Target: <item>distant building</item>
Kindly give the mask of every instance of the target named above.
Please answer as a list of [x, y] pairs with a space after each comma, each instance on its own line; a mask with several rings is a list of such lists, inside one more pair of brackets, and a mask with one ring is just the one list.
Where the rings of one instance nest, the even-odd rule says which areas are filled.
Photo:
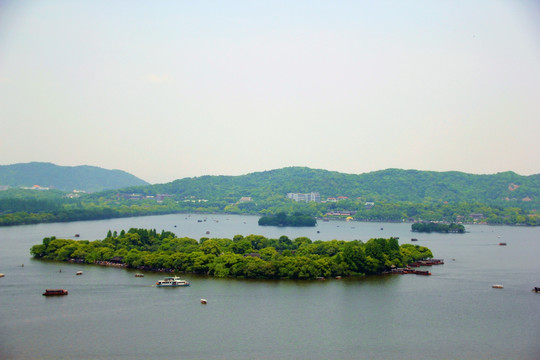
[[326, 216], [348, 216], [348, 217], [352, 216], [356, 214], [356, 211], [332, 211], [326, 213]]
[[34, 185], [31, 187], [21, 187], [21, 189], [30, 190], [36, 190], [41, 191], [46, 190], [50, 190], [50, 188], [48, 187], [43, 187], [39, 185]]
[[374, 207], [375, 203], [373, 202], [366, 202], [365, 205], [364, 205], [366, 209], [370, 209]]
[[309, 193], [289, 193], [287, 194], [287, 198], [293, 199], [294, 201], [299, 202], [320, 202], [320, 194], [317, 192], [313, 192]]
[[252, 198], [250, 197], [241, 197], [239, 201], [238, 202], [238, 203], [251, 202], [252, 200]]

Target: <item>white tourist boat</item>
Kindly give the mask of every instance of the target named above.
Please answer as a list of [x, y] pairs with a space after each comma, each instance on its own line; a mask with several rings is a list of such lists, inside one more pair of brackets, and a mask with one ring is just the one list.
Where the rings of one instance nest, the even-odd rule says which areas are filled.
[[179, 277], [167, 277], [163, 279], [156, 282], [156, 286], [159, 287], [172, 287], [189, 286], [190, 284], [189, 282]]

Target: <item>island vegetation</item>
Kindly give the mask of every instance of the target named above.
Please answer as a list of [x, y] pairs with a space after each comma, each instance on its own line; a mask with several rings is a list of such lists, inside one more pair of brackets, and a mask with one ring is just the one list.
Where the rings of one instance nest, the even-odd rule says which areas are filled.
[[412, 232], [422, 232], [429, 233], [433, 232], [442, 233], [465, 233], [465, 227], [461, 224], [449, 223], [451, 224], [439, 223], [428, 222], [426, 223], [415, 223], [411, 225]]
[[220, 277], [276, 279], [313, 279], [322, 277], [347, 276], [370, 274], [379, 274], [393, 267], [401, 267], [419, 260], [433, 258], [432, 252], [428, 248], [410, 244], [399, 244], [397, 238], [374, 238], [366, 242], [337, 240], [325, 241], [312, 241], [306, 237], [291, 239], [284, 235], [277, 239], [267, 238], [261, 235], [235, 236], [231, 239], [223, 238], [202, 238], [198, 241], [187, 237], [178, 238], [172, 232], [133, 228], [128, 231], [114, 232], [109, 231], [105, 239], [96, 241], [49, 238], [44, 238], [42, 242], [31, 247], [30, 252], [33, 257], [46, 260], [65, 261], [92, 264], [110, 264], [143, 270], [192, 273]]
[[261, 217], [258, 221], [258, 225], [263, 226], [280, 226], [303, 227], [311, 227], [316, 226], [317, 222], [316, 218], [309, 215], [296, 212], [289, 216], [284, 212], [280, 212], [275, 215], [269, 215]]

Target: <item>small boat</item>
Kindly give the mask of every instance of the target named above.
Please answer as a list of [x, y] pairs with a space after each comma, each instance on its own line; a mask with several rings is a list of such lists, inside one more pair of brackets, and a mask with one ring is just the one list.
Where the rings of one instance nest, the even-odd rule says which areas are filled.
[[0, 278], [4, 277], [5, 275], [2, 273], [0, 273]]
[[207, 300], [205, 299], [200, 299], [201, 304], [207, 304]]
[[540, 287], [535, 287], [531, 290], [536, 293], [540, 293]]
[[65, 289], [46, 289], [44, 293], [41, 295], [46, 296], [57, 296], [68, 295], [68, 291]]
[[190, 284], [188, 281], [184, 280], [179, 277], [167, 277], [163, 279], [158, 281], [154, 284], [158, 287], [174, 287], [189, 286]]
[[78, 237], [76, 238], [80, 237], [80, 234], [75, 234], [74, 237]]
[[497, 245], [501, 246], [505, 246], [508, 244], [505, 242], [501, 242]]
[[77, 270], [76, 275], [81, 275], [84, 273], [82, 271], [78, 271]]
[[493, 286], [492, 284], [492, 288], [501, 289], [503, 289], [503, 285], [498, 284], [494, 284]]
[[412, 243], [413, 242], [418, 241], [418, 239], [416, 238], [411, 238]]
[[138, 273], [134, 275], [136, 276], [134, 277], [144, 277], [144, 274]]

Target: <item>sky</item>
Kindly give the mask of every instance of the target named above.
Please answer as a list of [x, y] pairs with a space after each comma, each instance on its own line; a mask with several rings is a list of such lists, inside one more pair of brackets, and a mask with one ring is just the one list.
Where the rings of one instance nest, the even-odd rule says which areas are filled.
[[300, 166], [356, 174], [392, 168], [491, 174], [510, 170], [522, 175], [540, 174], [540, 2], [535, 0], [411, 1], [317, 1], [296, 1], [66, 0], [0, 0], [0, 165], [37, 161], [66, 166], [88, 165], [124, 170], [152, 184], [205, 175], [239, 175], [291, 166]]

